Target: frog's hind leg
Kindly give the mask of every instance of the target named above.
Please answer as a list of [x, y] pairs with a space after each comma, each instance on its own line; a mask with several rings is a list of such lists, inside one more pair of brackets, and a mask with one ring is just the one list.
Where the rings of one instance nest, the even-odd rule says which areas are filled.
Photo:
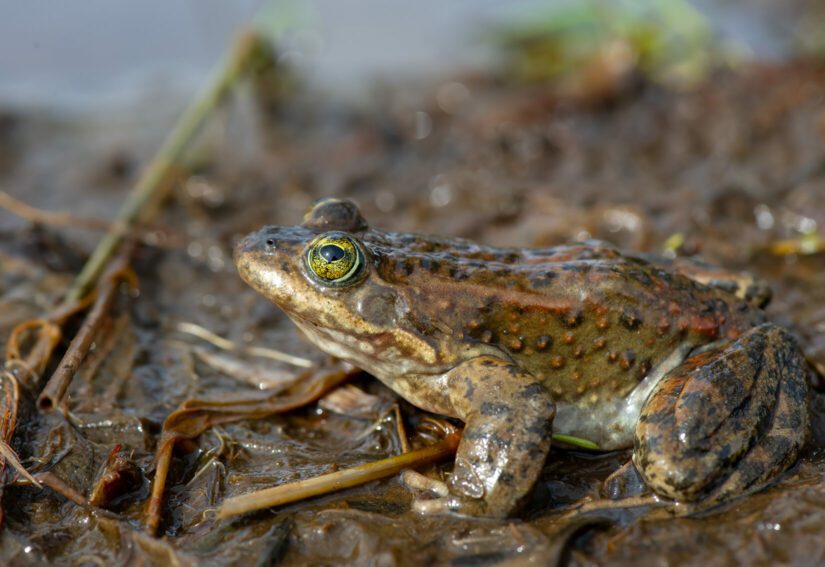
[[664, 377], [651, 394], [642, 410], [635, 434], [634, 464], [645, 481], [656, 493], [680, 501], [703, 500], [709, 507], [742, 493], [758, 490], [793, 463], [806, 438], [809, 424], [806, 373], [798, 346], [786, 330], [771, 324], [765, 324], [751, 330], [736, 340], [715, 349], [692, 356]]
[[772, 293], [770, 287], [767, 283], [756, 278], [752, 274], [745, 272], [730, 272], [719, 267], [713, 266], [695, 258], [676, 257], [670, 265], [671, 269], [691, 279], [704, 285], [730, 293], [758, 307], [764, 307], [771, 301]]

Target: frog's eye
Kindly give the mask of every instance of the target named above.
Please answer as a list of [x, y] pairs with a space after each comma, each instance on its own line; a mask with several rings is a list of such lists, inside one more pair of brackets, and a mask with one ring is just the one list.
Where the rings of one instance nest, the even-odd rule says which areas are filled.
[[322, 283], [333, 286], [338, 287], [355, 283], [364, 268], [364, 262], [363, 255], [358, 245], [350, 238], [344, 235], [333, 234], [320, 237], [310, 245], [306, 257], [308, 267], [313, 276]]

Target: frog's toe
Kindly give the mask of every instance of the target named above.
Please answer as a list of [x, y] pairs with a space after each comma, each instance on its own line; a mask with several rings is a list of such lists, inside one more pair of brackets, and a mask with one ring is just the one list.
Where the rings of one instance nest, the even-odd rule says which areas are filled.
[[418, 513], [425, 514], [482, 515], [483, 502], [465, 498], [451, 494], [447, 483], [426, 476], [413, 470], [405, 470], [401, 476], [402, 482], [409, 488], [419, 493], [423, 493], [430, 497], [418, 497], [413, 500], [412, 509]]
[[480, 517], [488, 515], [486, 507], [483, 501], [479, 500], [471, 500], [453, 495], [448, 495], [443, 497], [432, 499], [417, 499], [412, 502], [412, 509], [417, 513], [430, 515], [435, 514], [442, 514], [459, 515], [471, 517]]
[[634, 463], [647, 484], [658, 494], [680, 501], [703, 500], [709, 507], [742, 493], [759, 489], [792, 464], [807, 436], [808, 424], [806, 375], [801, 356], [792, 337], [781, 328], [767, 324], [752, 330], [728, 345], [691, 357], [665, 377], [651, 394], [642, 412], [636, 430]]
[[449, 493], [449, 489], [446, 483], [440, 480], [431, 478], [425, 475], [411, 469], [407, 469], [401, 473], [401, 479], [405, 486], [411, 489], [420, 492], [426, 492], [438, 497], [446, 497]]

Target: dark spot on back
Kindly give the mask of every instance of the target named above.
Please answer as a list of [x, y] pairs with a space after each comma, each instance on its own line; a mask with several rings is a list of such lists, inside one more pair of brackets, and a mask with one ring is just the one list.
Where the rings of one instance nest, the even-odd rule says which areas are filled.
[[535, 289], [539, 289], [544, 288], [550, 285], [555, 277], [555, 273], [551, 272], [545, 273], [538, 273], [531, 275], [529, 281], [531, 286]]
[[628, 329], [633, 330], [639, 327], [642, 323], [642, 318], [638, 311], [632, 307], [625, 307], [619, 317], [620, 322]]
[[583, 322], [584, 318], [583, 313], [581, 309], [573, 309], [562, 316], [563, 323], [572, 329], [578, 326]]
[[450, 277], [456, 281], [463, 281], [469, 278], [471, 276], [468, 272], [451, 267], [449, 273]]
[[440, 268], [440, 263], [436, 260], [435, 260], [428, 256], [421, 257], [420, 264], [421, 268], [427, 271], [432, 272], [437, 272]]
[[639, 269], [629, 269], [625, 272], [629, 275], [628, 276], [639, 283], [645, 287], [649, 287], [653, 285], [653, 281], [645, 270]]
[[563, 271], [580, 273], [585, 272], [589, 270], [589, 265], [584, 263], [574, 262], [566, 262], [561, 265], [560, 268]]
[[395, 266], [395, 273], [399, 276], [406, 277], [413, 273], [414, 269], [412, 262], [409, 259], [405, 258], [396, 261]]
[[705, 313], [729, 313], [729, 306], [723, 299], [719, 298], [710, 298], [705, 301], [703, 308]]

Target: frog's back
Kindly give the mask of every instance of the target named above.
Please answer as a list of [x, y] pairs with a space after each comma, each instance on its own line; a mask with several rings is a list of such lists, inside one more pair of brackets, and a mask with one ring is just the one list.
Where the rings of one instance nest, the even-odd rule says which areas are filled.
[[700, 345], [722, 338], [732, 338], [761, 321], [762, 312], [731, 294], [701, 284], [643, 258], [624, 255], [606, 243], [587, 243], [541, 249], [517, 249], [486, 247], [461, 242], [376, 232], [369, 244], [379, 277], [393, 285], [408, 307], [408, 323], [446, 349], [459, 347], [463, 351], [445, 352], [446, 357], [472, 356], [473, 351], [498, 351], [544, 381], [559, 400], [597, 404], [601, 399], [627, 396], [648, 373], [682, 345]]

